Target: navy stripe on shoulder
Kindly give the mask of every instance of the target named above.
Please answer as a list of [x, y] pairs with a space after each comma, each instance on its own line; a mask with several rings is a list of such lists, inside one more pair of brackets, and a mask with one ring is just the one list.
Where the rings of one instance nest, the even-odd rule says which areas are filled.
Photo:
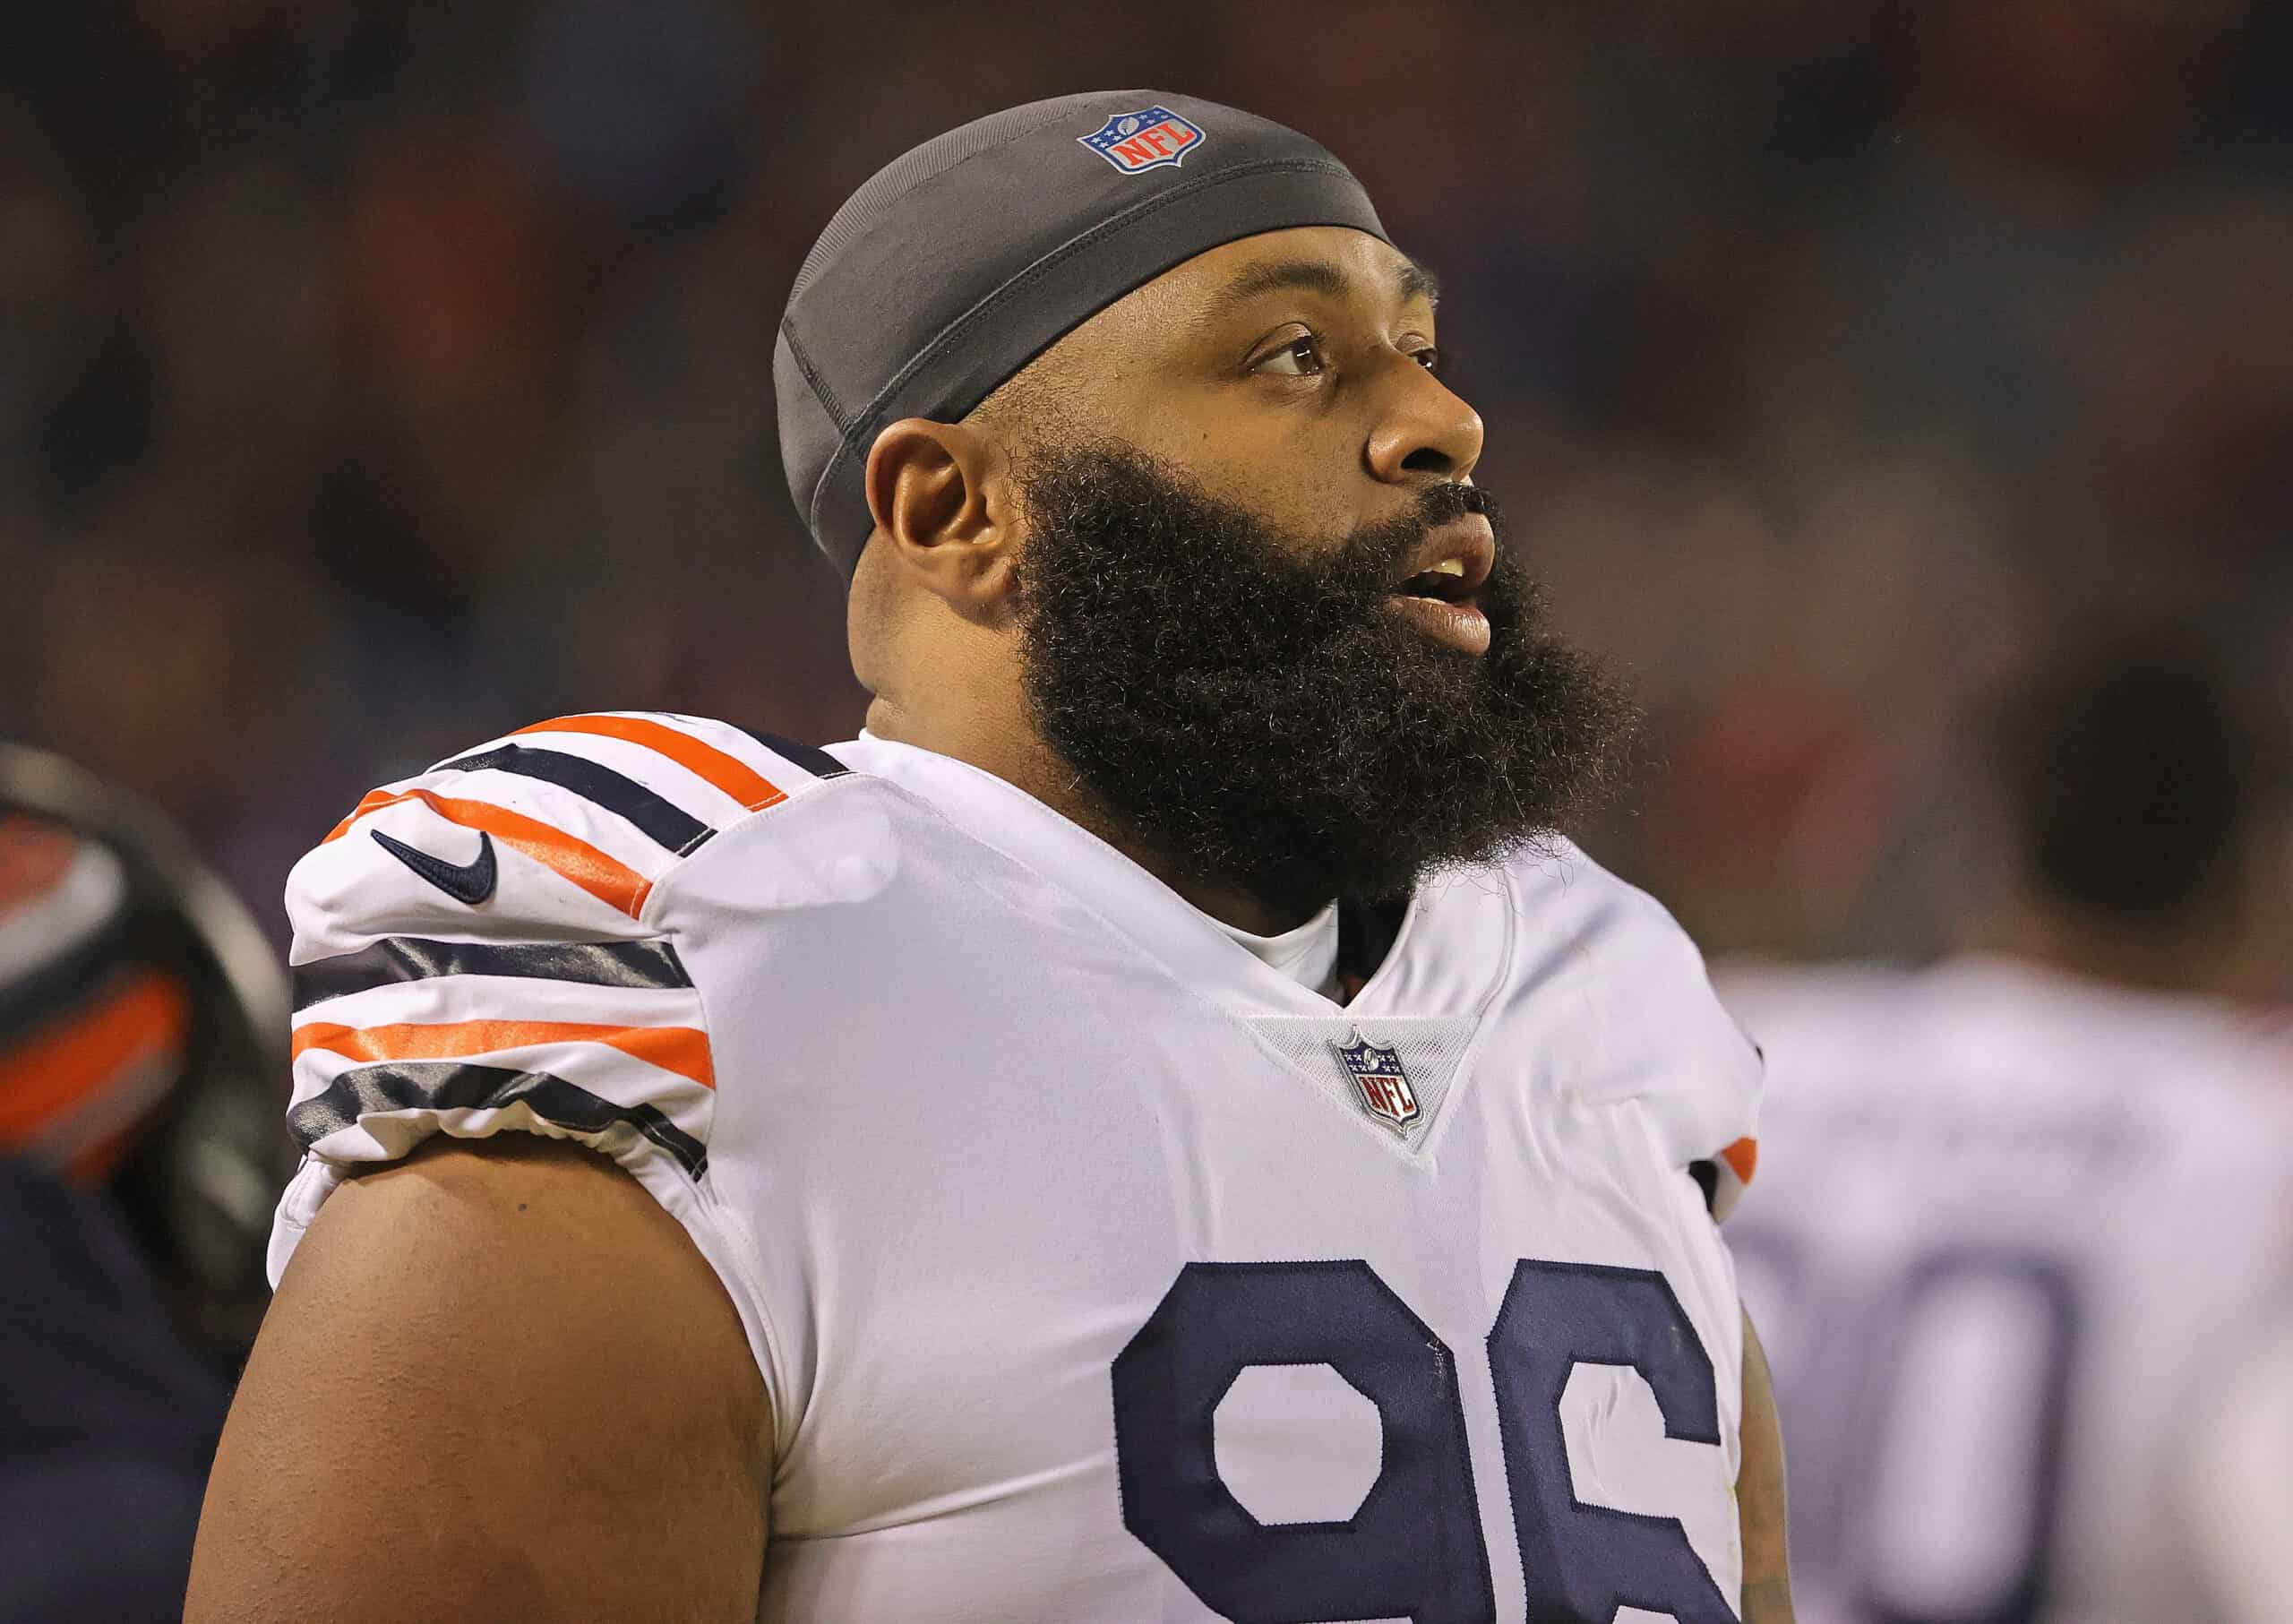
[[292, 1107], [287, 1114], [290, 1130], [305, 1150], [335, 1131], [355, 1125], [361, 1114], [391, 1111], [498, 1108], [524, 1104], [540, 1119], [583, 1133], [596, 1133], [624, 1121], [668, 1152], [697, 1180], [706, 1169], [706, 1148], [651, 1104], [622, 1105], [597, 1096], [553, 1074], [454, 1061], [382, 1062], [344, 1071], [320, 1094]]
[[623, 818], [663, 847], [681, 855], [706, 841], [716, 830], [636, 781], [587, 758], [569, 753], [510, 743], [442, 763], [440, 770], [502, 770], [550, 782], [578, 795]]
[[550, 980], [613, 988], [685, 989], [694, 985], [672, 946], [666, 941], [512, 943], [462, 942], [403, 936], [382, 938], [362, 949], [295, 967], [292, 975], [296, 1011], [318, 1002], [383, 985], [448, 975], [476, 975]]
[[819, 778], [826, 778], [847, 775], [850, 769], [825, 751], [815, 746], [799, 743], [774, 735], [732, 724], [753, 741]]

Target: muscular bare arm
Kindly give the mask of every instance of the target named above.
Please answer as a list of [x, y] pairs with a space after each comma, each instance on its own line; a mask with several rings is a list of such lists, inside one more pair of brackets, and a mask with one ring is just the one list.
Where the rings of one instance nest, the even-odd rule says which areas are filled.
[[1788, 1562], [1784, 1459], [1771, 1374], [1761, 1343], [1747, 1313], [1745, 1318], [1742, 1382], [1741, 1453], [1738, 1495], [1744, 1566], [1741, 1615], [1744, 1624], [1794, 1624]]
[[751, 1620], [766, 1542], [771, 1413], [736, 1313], [718, 1281], [678, 1224], [612, 1163], [576, 1146], [502, 1139], [477, 1150], [441, 1141], [403, 1164], [353, 1180], [328, 1199], [286, 1273], [233, 1405], [204, 1504], [190, 1580], [186, 1623], [442, 1619]]

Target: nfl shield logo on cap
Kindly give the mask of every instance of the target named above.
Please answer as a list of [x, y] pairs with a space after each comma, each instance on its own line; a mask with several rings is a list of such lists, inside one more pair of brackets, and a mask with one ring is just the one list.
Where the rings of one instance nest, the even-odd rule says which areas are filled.
[[1373, 1114], [1397, 1130], [1404, 1130], [1421, 1115], [1421, 1108], [1396, 1049], [1372, 1044], [1362, 1039], [1357, 1028], [1353, 1034], [1353, 1043], [1335, 1047], [1337, 1056], [1354, 1082], [1362, 1104]]
[[1136, 111], [1114, 115], [1095, 133], [1076, 138], [1124, 174], [1136, 174], [1164, 166], [1181, 167], [1185, 157], [1207, 138], [1206, 131], [1190, 120], [1158, 105]]

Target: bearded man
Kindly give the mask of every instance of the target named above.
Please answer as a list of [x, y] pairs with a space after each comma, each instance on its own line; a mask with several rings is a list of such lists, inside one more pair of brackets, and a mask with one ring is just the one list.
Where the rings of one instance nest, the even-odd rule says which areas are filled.
[[1551, 638], [1473, 472], [1482, 425], [1439, 377], [1432, 277], [1393, 246], [1354, 177], [1307, 138], [1232, 108], [1145, 90], [1062, 98], [989, 116], [906, 155], [845, 204], [796, 279], [777, 355], [783, 451], [799, 511], [850, 584], [850, 649], [872, 700], [861, 738], [821, 751], [675, 714], [595, 713], [542, 722], [369, 796], [295, 872], [296, 1129], [309, 1154], [278, 1214], [275, 1306], [238, 1395], [203, 1517], [190, 1617], [1079, 1620], [1609, 1620], [1624, 1606], [1694, 1624], [1788, 1618], [1775, 1427], [1715, 1220], [1748, 1175], [1759, 1066], [1666, 914], [1584, 859], [1557, 831], [1610, 779], [1628, 711], [1592, 666]]

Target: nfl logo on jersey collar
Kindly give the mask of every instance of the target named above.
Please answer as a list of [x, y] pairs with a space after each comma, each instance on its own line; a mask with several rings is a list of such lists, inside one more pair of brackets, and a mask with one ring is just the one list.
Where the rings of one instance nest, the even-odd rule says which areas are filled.
[[1333, 1046], [1335, 1054], [1352, 1078], [1362, 1104], [1370, 1114], [1404, 1134], [1422, 1112], [1396, 1049], [1369, 1044], [1355, 1027], [1351, 1044]]
[[1190, 120], [1159, 105], [1110, 116], [1099, 131], [1076, 139], [1123, 173], [1135, 175], [1163, 166], [1180, 167], [1185, 157], [1207, 138], [1206, 131]]

